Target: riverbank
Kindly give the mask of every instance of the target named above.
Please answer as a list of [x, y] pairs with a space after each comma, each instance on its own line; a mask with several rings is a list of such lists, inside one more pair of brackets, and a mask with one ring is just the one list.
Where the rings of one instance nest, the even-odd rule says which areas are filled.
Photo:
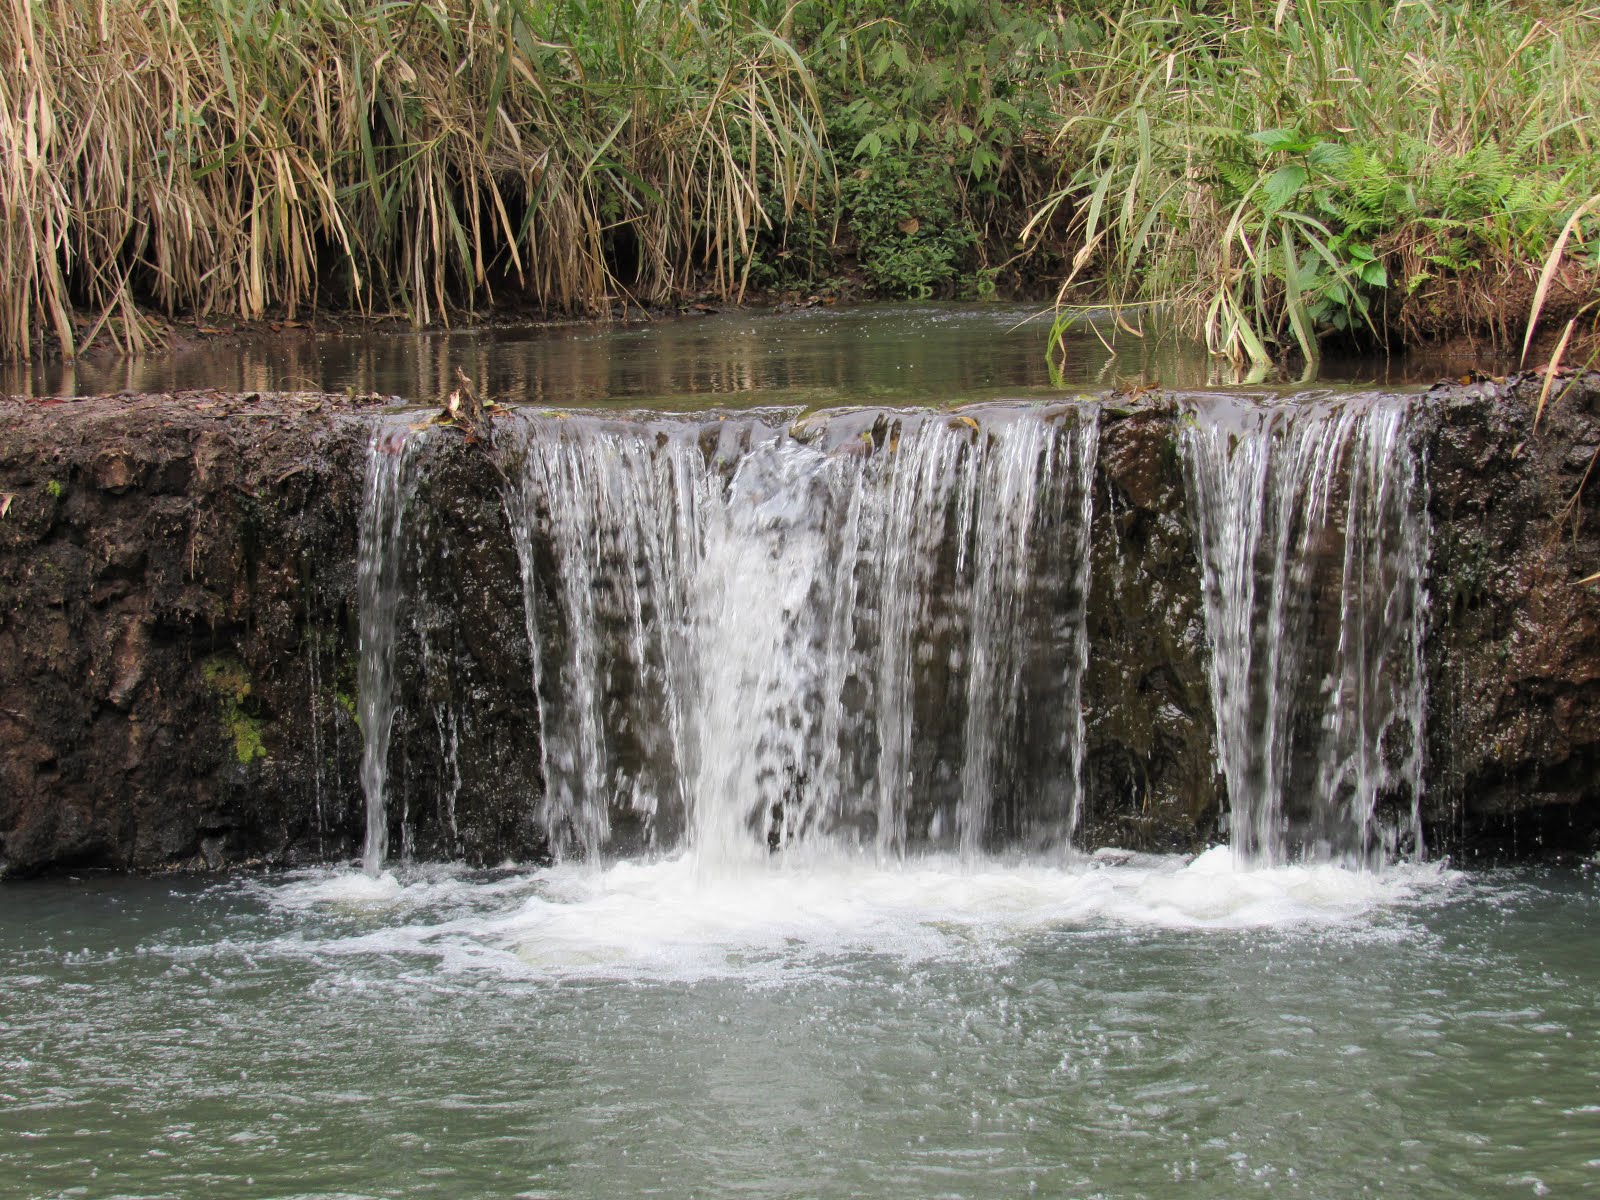
[[1600, 55], [1590, 6], [1494, 3], [1450, 11], [1372, 3], [1083, 6], [1004, 0], [840, 0], [642, 5], [593, 0], [530, 7], [447, 0], [412, 5], [120, 6], [56, 0], [0, 12], [0, 30], [19, 58], [0, 86], [16, 153], [0, 164], [0, 356], [148, 350], [185, 331], [349, 313], [426, 325], [514, 315], [605, 317], [619, 305], [648, 312], [731, 301], [1004, 296], [1120, 303], [1129, 329], [1153, 308], [1237, 363], [1310, 358], [1340, 342], [1408, 348], [1462, 337], [1518, 351], [1531, 312], [1578, 362], [1594, 345], [1599, 171], [1591, 140]]

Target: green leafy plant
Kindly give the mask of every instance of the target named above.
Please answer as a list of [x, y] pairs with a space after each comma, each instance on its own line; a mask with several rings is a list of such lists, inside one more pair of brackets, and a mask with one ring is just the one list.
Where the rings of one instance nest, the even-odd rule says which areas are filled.
[[882, 294], [922, 299], [952, 292], [963, 265], [963, 255], [977, 237], [960, 217], [957, 198], [948, 185], [948, 177], [937, 169], [904, 157], [885, 157], [853, 174], [842, 183], [842, 203], [847, 225], [860, 247], [860, 266], [873, 286]]
[[878, 0], [799, 0], [789, 27], [804, 50], [822, 99], [838, 164], [840, 225], [868, 284], [882, 295], [917, 297], [997, 290], [1000, 272], [1017, 259], [1016, 241], [1032, 204], [1043, 196], [1054, 167], [1042, 152], [1056, 120], [1048, 85], [1067, 44], [1076, 45], [1076, 24], [1035, 6], [989, 0], [919, 0], [894, 4]]
[[1074, 254], [1060, 299], [1105, 297], [1117, 304], [1160, 304], [1225, 359], [1265, 364], [1292, 346], [1311, 362], [1327, 336], [1383, 341], [1507, 325], [1516, 318], [1514, 289], [1493, 286], [1543, 259], [1575, 201], [1600, 186], [1600, 164], [1587, 133], [1600, 93], [1600, 53], [1593, 10], [1583, 5], [1394, 5], [1366, 0], [1231, 0], [1222, 4], [1129, 5], [1102, 17], [1059, 78], [1058, 104], [1064, 114], [1053, 152], [1069, 168], [1063, 184], [1040, 204], [1027, 233], [1037, 239], [1064, 222]]

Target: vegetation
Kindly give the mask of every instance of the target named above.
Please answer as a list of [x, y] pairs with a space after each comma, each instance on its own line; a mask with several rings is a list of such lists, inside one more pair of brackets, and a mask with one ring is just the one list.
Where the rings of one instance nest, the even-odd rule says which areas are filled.
[[1013, 290], [1027, 290], [1052, 269], [1050, 254], [1019, 253], [1018, 236], [1035, 206], [1047, 196], [1060, 169], [1049, 144], [1060, 124], [1052, 88], [1070, 51], [1083, 43], [1083, 23], [1042, 5], [982, 0], [800, 0], [790, 9], [786, 29], [802, 48], [823, 105], [837, 186], [835, 206], [820, 222], [805, 219], [780, 229], [777, 253], [764, 246], [777, 283], [812, 283], [804, 276], [855, 269], [874, 294], [908, 298], [993, 295], [1003, 281]]
[[544, 308], [588, 310], [615, 293], [658, 299], [690, 286], [703, 273], [720, 293], [740, 288], [766, 205], [789, 210], [818, 181], [824, 142], [808, 74], [790, 46], [731, 3], [609, 0], [132, 0], [4, 0], [0, 40], [13, 48], [13, 66], [0, 81], [0, 126], [9, 151], [0, 167], [0, 265], [11, 284], [0, 302], [0, 347], [23, 352], [44, 322], [69, 354], [78, 343], [71, 310], [98, 313], [130, 349], [141, 343], [139, 305], [253, 316], [331, 301], [379, 312], [397, 306], [425, 323], [451, 308], [517, 294]]
[[[1092, 281], [1091, 295], [1128, 305], [1161, 303], [1221, 355], [1260, 362], [1288, 344], [1314, 360], [1321, 337], [1338, 333], [1388, 342], [1487, 330], [1509, 345], [1527, 316], [1537, 274], [1566, 222], [1600, 186], [1594, 115], [1600, 108], [1600, 9], [1590, 5], [1364, 0], [1234, 0], [1230, 3], [1129, 6], [1074, 58], [1061, 77], [1060, 105], [1065, 117], [1056, 152], [1072, 173], [1040, 211], [1070, 210], [1071, 282]], [[1569, 255], [1562, 289], [1569, 312], [1595, 284], [1600, 221], [1589, 221], [1578, 253]]]
[[48, 331], [67, 355], [99, 337], [136, 350], [149, 338], [148, 312], [258, 316], [328, 305], [428, 321], [496, 304], [596, 314], [619, 298], [658, 305], [700, 295], [823, 290], [909, 297], [1060, 293], [1065, 304], [1115, 302], [1130, 330], [1156, 305], [1230, 359], [1262, 362], [1292, 350], [1311, 360], [1327, 337], [1391, 343], [1482, 331], [1513, 345], [1538, 307], [1549, 329], [1588, 310], [1600, 257], [1600, 166], [1592, 114], [1600, 110], [1600, 7], [1581, 4], [1401, 0], [1145, 0], [1119, 5], [998, 0], [0, 0], [0, 37], [14, 50], [0, 89], [0, 268], [0, 355], [30, 354]]
[[253, 687], [247, 668], [236, 659], [226, 655], [217, 655], [202, 661], [200, 668], [207, 685], [218, 698], [218, 713], [221, 724], [233, 746], [237, 761], [243, 766], [268, 755], [263, 738], [264, 721], [252, 712], [250, 699]]

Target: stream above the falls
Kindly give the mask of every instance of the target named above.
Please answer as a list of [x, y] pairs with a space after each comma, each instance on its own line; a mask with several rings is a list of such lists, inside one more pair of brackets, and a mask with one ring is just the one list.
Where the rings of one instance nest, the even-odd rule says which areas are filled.
[[[767, 405], [940, 404], [996, 398], [1048, 398], [1064, 391], [1156, 386], [1197, 388], [1231, 381], [1196, 342], [1152, 328], [1143, 339], [1121, 333], [1101, 314], [1070, 329], [1054, 370], [1046, 349], [1052, 320], [1048, 306], [1007, 303], [975, 305], [932, 303], [823, 306], [783, 312], [738, 309], [644, 322], [491, 328], [418, 334], [402, 329], [323, 333], [297, 329], [184, 345], [173, 353], [141, 359], [100, 359], [0, 367], [0, 391], [43, 396], [218, 389], [237, 392], [307, 390], [395, 395], [426, 404], [454, 389], [459, 366], [495, 399], [544, 407], [590, 406], [671, 409]], [[1327, 358], [1316, 379], [1322, 384], [1401, 387], [1432, 381], [1472, 365], [1417, 353], [1408, 357]]]

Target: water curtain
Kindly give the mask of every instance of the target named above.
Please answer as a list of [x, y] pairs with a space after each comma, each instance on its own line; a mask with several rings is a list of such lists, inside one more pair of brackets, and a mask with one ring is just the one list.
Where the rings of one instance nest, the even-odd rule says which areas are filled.
[[357, 575], [359, 610], [358, 678], [357, 683], [359, 719], [363, 737], [360, 780], [368, 814], [362, 866], [369, 875], [378, 874], [388, 853], [386, 794], [389, 742], [395, 714], [394, 657], [401, 589], [400, 566], [406, 509], [414, 480], [414, 452], [421, 439], [411, 435], [407, 424], [385, 419], [375, 426], [369, 442], [368, 464], [358, 548]]
[[[713, 868], [841, 846], [890, 861], [916, 846], [976, 856], [998, 848], [1059, 849], [1068, 845], [1083, 806], [1089, 569], [1100, 414], [1095, 404], [998, 405], [955, 412], [844, 410], [800, 420], [792, 409], [687, 418], [507, 412], [498, 433], [505, 517], [517, 554], [537, 716], [541, 793], [526, 801], [554, 856], [589, 858], [691, 846]], [[1306, 856], [1368, 865], [1420, 850], [1428, 530], [1424, 465], [1412, 442], [1404, 397], [1278, 404], [1222, 398], [1190, 405], [1175, 426], [1200, 566], [1218, 766], [1226, 785], [1231, 843], [1241, 859], [1269, 864]], [[387, 853], [386, 787], [406, 512], [424, 437], [386, 421], [373, 434], [360, 542], [362, 785], [368, 807], [367, 870], [378, 871]], [[449, 745], [456, 713], [434, 711], [442, 745]]]
[[[537, 814], [557, 854], [603, 852], [619, 812], [643, 821], [660, 839], [679, 829], [705, 862], [729, 863], [808, 845], [850, 843], [891, 859], [913, 842], [945, 842], [974, 854], [996, 839], [1062, 845], [1077, 819], [1082, 759], [1081, 681], [1088, 654], [1083, 618], [1098, 420], [1093, 406], [971, 414], [849, 413], [791, 427], [788, 415], [704, 421], [619, 422], [566, 416], [521, 416], [501, 434], [516, 465], [505, 501], [519, 551], [542, 720], [546, 789]], [[1044, 770], [1020, 771], [1023, 714], [1030, 703], [1050, 704], [1059, 728]]]
[[[1420, 856], [1424, 686], [1422, 654], [1428, 610], [1425, 583], [1429, 541], [1424, 464], [1410, 441], [1405, 397], [1359, 397], [1341, 402], [1266, 406], [1220, 402], [1191, 409], [1180, 422], [1180, 441], [1201, 563], [1218, 762], [1229, 792], [1231, 844], [1242, 859], [1272, 864], [1292, 857], [1337, 858], [1370, 866], [1404, 849]], [[1379, 813], [1386, 800], [1398, 815]]]

